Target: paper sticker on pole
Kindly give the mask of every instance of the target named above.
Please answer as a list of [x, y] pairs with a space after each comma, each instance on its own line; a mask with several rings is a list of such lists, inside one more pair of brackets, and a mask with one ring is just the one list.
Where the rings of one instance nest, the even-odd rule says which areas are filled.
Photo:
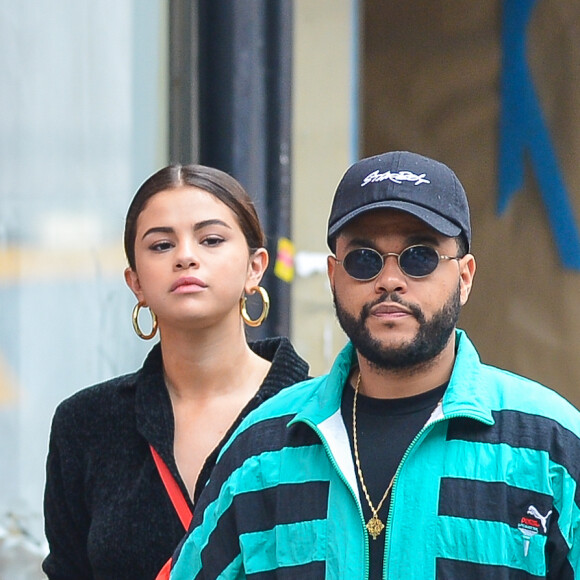
[[288, 283], [292, 282], [294, 275], [294, 265], [295, 247], [291, 240], [283, 237], [278, 240], [276, 259], [274, 269], [274, 274], [280, 279]]

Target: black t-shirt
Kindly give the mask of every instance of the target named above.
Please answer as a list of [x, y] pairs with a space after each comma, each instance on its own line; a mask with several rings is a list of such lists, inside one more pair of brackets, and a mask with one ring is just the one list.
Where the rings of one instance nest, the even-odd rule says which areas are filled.
[[[392, 399], [377, 399], [364, 396], [359, 393], [357, 399], [357, 437], [359, 457], [364, 480], [373, 505], [376, 508], [395, 473], [404, 454], [410, 444], [429, 418], [445, 391], [447, 382], [439, 387], [412, 397]], [[381, 580], [383, 576], [383, 565], [385, 541], [385, 529], [374, 541], [369, 534], [370, 580]], [[350, 383], [345, 386], [342, 398], [341, 410], [348, 434], [354, 461], [353, 438], [353, 414], [354, 389]], [[364, 495], [357, 472], [357, 480], [363, 513], [367, 523], [371, 518], [372, 513]], [[378, 513], [379, 519], [386, 525], [390, 501], [388, 496]]]

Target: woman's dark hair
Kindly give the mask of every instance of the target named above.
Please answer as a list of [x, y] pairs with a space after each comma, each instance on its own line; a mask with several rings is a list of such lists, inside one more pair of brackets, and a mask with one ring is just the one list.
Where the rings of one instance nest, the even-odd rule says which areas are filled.
[[231, 209], [237, 219], [251, 252], [265, 246], [266, 240], [254, 205], [249, 195], [238, 181], [228, 174], [218, 169], [200, 165], [184, 165], [172, 164], [158, 171], [147, 179], [138, 189], [129, 207], [125, 221], [124, 242], [125, 253], [130, 267], [135, 271], [135, 247], [137, 224], [137, 220], [150, 198], [161, 191], [191, 186], [204, 190], [218, 199]]

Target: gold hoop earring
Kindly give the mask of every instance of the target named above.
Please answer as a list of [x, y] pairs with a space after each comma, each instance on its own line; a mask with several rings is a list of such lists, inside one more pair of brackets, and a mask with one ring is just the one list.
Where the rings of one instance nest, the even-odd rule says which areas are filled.
[[144, 334], [140, 328], [138, 319], [140, 310], [144, 305], [142, 303], [138, 302], [135, 306], [132, 312], [132, 322], [135, 333], [143, 340], [149, 340], [153, 338], [157, 332], [158, 324], [157, 318], [154, 312], [151, 309], [150, 311], [152, 322], [152, 331], [148, 334]]
[[267, 292], [262, 286], [256, 286], [249, 291], [249, 294], [253, 294], [258, 291], [261, 296], [263, 304], [262, 312], [259, 317], [255, 319], [251, 319], [246, 310], [246, 297], [244, 296], [241, 300], [241, 305], [240, 309], [242, 318], [245, 323], [246, 324], [251, 327], [258, 327], [261, 325], [268, 315], [270, 304], [270, 300]]

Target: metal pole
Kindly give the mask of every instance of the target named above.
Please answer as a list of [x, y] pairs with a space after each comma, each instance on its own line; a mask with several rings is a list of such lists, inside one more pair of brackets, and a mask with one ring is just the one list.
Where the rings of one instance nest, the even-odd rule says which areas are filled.
[[188, 164], [199, 160], [198, 144], [199, 129], [198, 124], [199, 107], [198, 100], [198, 52], [197, 31], [198, 25], [197, 2], [190, 0], [170, 0], [169, 7], [169, 162]]
[[278, 238], [290, 235], [290, 180], [292, 0], [198, 0], [199, 124], [199, 162], [217, 167], [230, 173], [242, 183], [254, 200], [268, 238], [272, 265], [264, 283], [273, 299], [270, 315], [263, 327], [249, 333], [251, 338], [290, 333], [290, 286], [272, 275]]

